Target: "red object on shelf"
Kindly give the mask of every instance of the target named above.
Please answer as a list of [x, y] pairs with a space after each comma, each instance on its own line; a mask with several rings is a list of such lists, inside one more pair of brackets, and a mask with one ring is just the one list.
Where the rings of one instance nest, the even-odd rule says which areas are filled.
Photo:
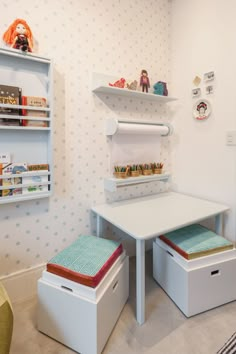
[[109, 86], [121, 88], [124, 88], [125, 86], [125, 82], [127, 81], [123, 78], [122, 78], [118, 80], [113, 84], [109, 83]]

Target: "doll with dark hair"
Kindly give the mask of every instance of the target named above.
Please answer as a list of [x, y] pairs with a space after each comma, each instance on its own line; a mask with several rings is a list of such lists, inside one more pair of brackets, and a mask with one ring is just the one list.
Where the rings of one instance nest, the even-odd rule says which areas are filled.
[[142, 88], [142, 92], [146, 91], [147, 92], [148, 92], [148, 88], [150, 88], [150, 84], [147, 71], [146, 70], [142, 70], [141, 73], [140, 81], [140, 85]]
[[13, 48], [21, 50], [25, 52], [32, 52], [33, 42], [33, 38], [31, 30], [26, 21], [21, 19], [16, 19], [9, 27], [5, 33], [4, 32], [3, 38], [4, 42], [9, 45]]

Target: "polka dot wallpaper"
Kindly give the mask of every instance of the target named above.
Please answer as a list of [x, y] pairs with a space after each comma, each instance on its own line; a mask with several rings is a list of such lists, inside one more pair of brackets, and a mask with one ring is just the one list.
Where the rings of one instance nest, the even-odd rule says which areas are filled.
[[[159, 182], [121, 188], [117, 193], [104, 192], [103, 179], [111, 173], [111, 139], [104, 135], [104, 120], [110, 116], [144, 119], [156, 121], [168, 120], [168, 107], [153, 102], [108, 95], [94, 95], [91, 90], [91, 79], [93, 71], [110, 75], [138, 80], [142, 68], [147, 68], [152, 85], [158, 80], [169, 81], [169, 29], [170, 15], [169, 2], [165, 0], [102, 0], [98, 2], [93, 0], [44, 0], [37, 2], [26, 0], [15, 0], [13, 5], [8, 1], [2, 0], [1, 5], [1, 14], [0, 33], [2, 34], [15, 18], [24, 18], [30, 26], [35, 39], [34, 52], [52, 58], [54, 65], [54, 126], [53, 135], [54, 175], [55, 183], [53, 196], [48, 199], [42, 199], [17, 203], [0, 205], [1, 238], [0, 259], [0, 276], [10, 274], [45, 262], [81, 234], [95, 234], [96, 219], [89, 209], [95, 204], [155, 193], [169, 187], [165, 183]], [[161, 138], [161, 146], [158, 156], [164, 162], [166, 170], [170, 170], [169, 151], [169, 138]], [[127, 240], [123, 234], [106, 226], [104, 233], [118, 239], [122, 239], [131, 253], [133, 247], [132, 240]]]

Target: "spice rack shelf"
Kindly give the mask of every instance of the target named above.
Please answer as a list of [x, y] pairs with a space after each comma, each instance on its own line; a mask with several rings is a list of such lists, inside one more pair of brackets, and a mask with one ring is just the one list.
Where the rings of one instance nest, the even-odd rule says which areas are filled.
[[159, 174], [146, 176], [141, 175], [137, 177], [117, 178], [109, 177], [111, 178], [105, 178], [104, 183], [104, 189], [110, 192], [116, 192], [117, 188], [136, 184], [145, 183], [156, 181], [168, 182], [170, 175], [169, 173], [161, 173], [163, 174]]
[[[13, 174], [0, 174], [0, 204], [24, 201], [51, 197], [53, 189], [53, 168], [52, 135], [53, 101], [52, 82], [53, 68], [51, 59], [37, 55], [33, 53], [26, 53], [18, 50], [5, 48], [0, 48], [0, 85], [14, 86], [22, 89], [22, 95], [27, 96], [44, 97], [47, 103], [47, 107], [40, 107], [16, 104], [0, 103], [0, 153], [10, 153], [12, 163], [25, 163], [31, 165], [35, 165], [48, 164], [49, 170], [43, 170], [26, 173], [28, 172]], [[47, 126], [37, 126], [33, 125], [25, 126], [8, 124], [7, 119], [14, 120], [21, 120], [42, 121], [47, 122]], [[20, 194], [12, 193], [12, 195], [2, 195], [5, 189], [9, 190], [20, 189]], [[10, 114], [7, 112], [3, 112], [3, 109], [19, 109], [19, 114]], [[39, 111], [47, 113], [46, 117], [38, 117], [33, 111]], [[21, 109], [30, 110], [32, 114], [25, 116], [21, 115]], [[3, 179], [13, 179], [11, 183], [3, 183]], [[20, 179], [16, 183], [14, 178]], [[32, 179], [29, 183], [29, 175]]]

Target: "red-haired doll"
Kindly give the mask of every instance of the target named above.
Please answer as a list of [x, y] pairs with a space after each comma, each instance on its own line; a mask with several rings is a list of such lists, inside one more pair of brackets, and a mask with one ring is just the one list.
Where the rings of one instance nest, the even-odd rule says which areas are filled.
[[21, 19], [16, 19], [10, 26], [4, 34], [3, 36], [3, 40], [9, 45], [13, 48], [19, 49], [23, 51], [25, 51], [32, 52], [33, 42], [33, 37], [30, 28], [25, 20]]

